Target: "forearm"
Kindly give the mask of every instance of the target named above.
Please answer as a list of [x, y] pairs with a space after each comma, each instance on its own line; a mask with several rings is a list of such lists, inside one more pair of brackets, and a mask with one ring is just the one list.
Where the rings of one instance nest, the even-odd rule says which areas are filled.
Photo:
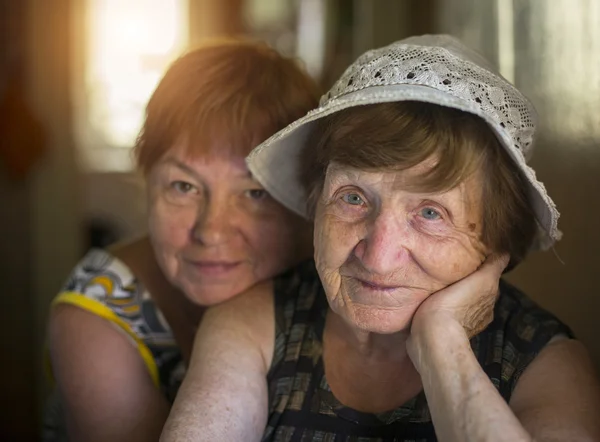
[[268, 404], [265, 363], [256, 345], [243, 330], [239, 322], [228, 325], [227, 319], [221, 316], [215, 317], [213, 309], [205, 319], [197, 335], [189, 369], [175, 401], [161, 437], [161, 442], [204, 441], [260, 441], [266, 425]]
[[274, 349], [274, 315], [271, 283], [256, 286], [250, 291], [207, 311], [196, 336], [187, 375], [179, 391], [160, 440], [164, 442], [207, 441], [260, 441], [266, 426], [268, 414], [268, 393], [266, 377]]
[[206, 378], [195, 378], [191, 376], [185, 380], [179, 392], [161, 436], [161, 442], [169, 442], [233, 440], [259, 441], [264, 431], [266, 423], [266, 413], [268, 406], [263, 399], [266, 388], [265, 382], [254, 383], [226, 376], [212, 381]]
[[447, 442], [480, 441], [492, 442], [511, 441], [531, 441], [530, 437], [482, 369], [472, 352], [468, 338], [460, 324], [450, 321], [431, 321], [413, 328], [408, 346], [410, 356], [420, 374], [437, 435], [440, 441]]

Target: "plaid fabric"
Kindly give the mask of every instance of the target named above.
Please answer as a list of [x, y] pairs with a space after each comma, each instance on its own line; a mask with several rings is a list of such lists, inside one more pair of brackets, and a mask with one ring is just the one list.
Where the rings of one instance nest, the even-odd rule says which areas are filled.
[[[312, 260], [303, 264], [275, 280], [276, 338], [274, 358], [268, 378], [270, 395], [268, 425], [263, 437], [264, 442], [428, 442], [437, 440], [424, 393], [420, 394], [398, 409], [383, 414], [367, 414], [345, 407], [335, 399], [325, 378], [322, 357], [322, 336], [328, 304]], [[557, 334], [572, 336], [571, 331], [554, 316], [540, 308], [517, 289], [501, 280], [500, 296], [495, 308], [495, 317], [489, 327], [471, 341], [472, 348], [483, 369], [504, 399], [508, 401], [520, 375], [550, 339]]]

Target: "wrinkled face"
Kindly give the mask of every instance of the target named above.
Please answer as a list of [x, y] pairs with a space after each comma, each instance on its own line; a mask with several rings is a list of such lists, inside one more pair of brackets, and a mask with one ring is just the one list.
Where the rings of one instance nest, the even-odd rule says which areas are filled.
[[260, 281], [276, 275], [296, 263], [309, 257], [312, 250], [310, 225], [274, 201], [250, 175], [243, 158], [229, 155], [190, 159], [182, 145], [172, 148], [151, 171], [148, 177], [149, 221], [149, 233], [159, 265], [171, 283], [178, 287], [195, 303], [208, 306], [227, 300]]
[[485, 258], [487, 251], [480, 241], [482, 214], [480, 196], [480, 178], [474, 175], [453, 190], [432, 194], [418, 193], [406, 190], [411, 178], [421, 174], [431, 167], [432, 162], [426, 161], [406, 171], [364, 171], [332, 164], [328, 167], [322, 194], [317, 206], [314, 237], [316, 263], [331, 309], [352, 326], [365, 331], [380, 333], [392, 333], [407, 330], [416, 310], [428, 296], [475, 271]]

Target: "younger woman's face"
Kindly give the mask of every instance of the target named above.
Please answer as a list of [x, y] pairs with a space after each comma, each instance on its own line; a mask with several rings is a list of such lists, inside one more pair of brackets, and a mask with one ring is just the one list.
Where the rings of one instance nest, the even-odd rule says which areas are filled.
[[195, 303], [208, 306], [222, 302], [244, 291], [256, 283], [274, 276], [300, 261], [310, 257], [312, 246], [310, 224], [286, 209], [269, 196], [262, 186], [252, 178], [242, 156], [221, 155], [215, 154], [209, 157], [189, 158], [185, 144], [174, 146], [153, 168], [148, 176], [149, 232], [158, 262], [166, 277]]

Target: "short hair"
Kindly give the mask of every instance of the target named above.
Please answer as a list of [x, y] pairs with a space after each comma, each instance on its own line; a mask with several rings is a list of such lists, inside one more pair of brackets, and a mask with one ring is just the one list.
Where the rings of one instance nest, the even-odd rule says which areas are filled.
[[317, 106], [319, 94], [317, 85], [305, 72], [294, 59], [284, 57], [264, 43], [237, 38], [211, 41], [177, 59], [170, 67], [158, 85], [147, 105], [145, 121], [136, 142], [134, 152], [138, 166], [146, 175], [164, 154], [184, 137], [189, 156], [204, 156], [222, 152], [246, 156], [251, 149], [277, 131]]
[[435, 166], [408, 185], [415, 191], [434, 192], [452, 189], [476, 172], [481, 174], [483, 185], [481, 192], [482, 210], [483, 215], [481, 241], [494, 252], [510, 254], [511, 259], [509, 267], [513, 267], [525, 257], [535, 238], [537, 223], [528, 201], [526, 181], [485, 121], [475, 115], [434, 104], [407, 101], [401, 102], [356, 106], [317, 120], [316, 128], [311, 132], [301, 159], [300, 175], [308, 197], [308, 212], [313, 217], [317, 202], [322, 192], [327, 168], [331, 162], [364, 170], [406, 170], [432, 157], [436, 158]]

